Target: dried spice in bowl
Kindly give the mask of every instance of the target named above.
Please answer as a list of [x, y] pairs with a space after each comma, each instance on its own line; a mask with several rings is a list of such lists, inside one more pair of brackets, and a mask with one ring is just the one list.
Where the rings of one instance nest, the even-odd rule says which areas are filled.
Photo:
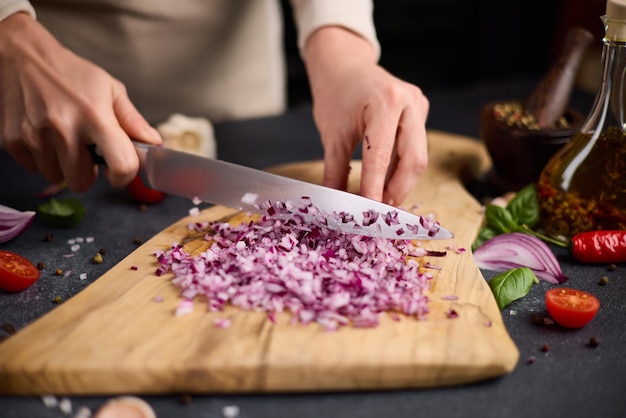
[[584, 118], [579, 112], [568, 108], [558, 120], [548, 128], [539, 128], [534, 117], [524, 112], [524, 104], [521, 100], [507, 99], [488, 103], [481, 110], [479, 126], [480, 137], [489, 152], [493, 166], [487, 177], [487, 182], [501, 192], [514, 192], [519, 190], [530, 183], [536, 182], [543, 168], [554, 154], [566, 144], [582, 124]]

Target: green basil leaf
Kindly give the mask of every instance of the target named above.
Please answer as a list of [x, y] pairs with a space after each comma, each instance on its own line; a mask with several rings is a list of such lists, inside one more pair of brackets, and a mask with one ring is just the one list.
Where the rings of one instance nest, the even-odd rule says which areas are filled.
[[490, 204], [486, 206], [485, 214], [487, 227], [491, 229], [498, 234], [521, 231], [521, 227], [516, 221], [508, 210], [496, 205]]
[[68, 228], [77, 224], [82, 220], [86, 213], [85, 207], [83, 205], [78, 199], [69, 198], [58, 200], [53, 198], [48, 201], [38, 206], [38, 210], [44, 222], [51, 226]]
[[472, 245], [472, 250], [474, 250], [481, 246], [484, 242], [492, 238], [497, 235], [497, 233], [491, 229], [487, 227], [483, 227], [479, 232], [473, 244]]
[[501, 310], [515, 300], [519, 299], [528, 294], [533, 282], [537, 280], [535, 275], [529, 267], [520, 267], [499, 274], [492, 278], [488, 283], [495, 297], [498, 306]]
[[506, 208], [511, 214], [518, 225], [527, 225], [528, 227], [532, 227], [539, 221], [539, 202], [537, 192], [533, 182], [516, 193], [513, 199], [508, 203]]

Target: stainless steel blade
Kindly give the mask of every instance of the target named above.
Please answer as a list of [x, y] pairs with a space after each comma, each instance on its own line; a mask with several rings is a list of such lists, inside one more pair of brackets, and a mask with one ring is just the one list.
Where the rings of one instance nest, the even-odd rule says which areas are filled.
[[[333, 215], [326, 218], [330, 227], [345, 232], [384, 238], [401, 239], [416, 239], [423, 240], [452, 238], [454, 234], [431, 220], [374, 200], [350, 193], [219, 160], [205, 158], [197, 155], [159, 147], [136, 144], [148, 180], [153, 188], [172, 194], [190, 198], [198, 198], [206, 202], [220, 205], [254, 213], [267, 214], [267, 208], [263, 206], [268, 202], [282, 202], [297, 205], [305, 198], [309, 198], [313, 206], [326, 214], [347, 213], [353, 217], [354, 222], [340, 222]], [[369, 225], [368, 218], [364, 215], [367, 211], [379, 214], [378, 219]], [[385, 221], [385, 214], [393, 214], [397, 221], [388, 225]]]

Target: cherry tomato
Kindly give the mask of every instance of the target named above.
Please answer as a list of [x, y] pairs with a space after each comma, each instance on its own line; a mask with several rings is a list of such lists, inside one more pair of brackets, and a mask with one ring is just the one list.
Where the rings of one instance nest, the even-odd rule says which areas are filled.
[[38, 269], [27, 259], [15, 253], [4, 250], [0, 250], [0, 288], [10, 292], [14, 292], [23, 290], [29, 287], [39, 279], [40, 273]]
[[138, 175], [128, 184], [127, 189], [132, 197], [140, 203], [149, 204], [155, 204], [160, 202], [166, 197], [166, 193], [151, 188], [146, 186], [143, 181], [141, 177]]
[[564, 327], [571, 328], [578, 328], [582, 327], [591, 321], [599, 310], [600, 304], [599, 300], [593, 295], [587, 292], [582, 291], [570, 288], [552, 288], [545, 293], [545, 300], [547, 309], [550, 315], [555, 322]]

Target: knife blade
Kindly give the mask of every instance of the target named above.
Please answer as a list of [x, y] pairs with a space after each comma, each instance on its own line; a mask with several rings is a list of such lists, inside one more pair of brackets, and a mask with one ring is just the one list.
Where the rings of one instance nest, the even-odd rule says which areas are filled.
[[[154, 146], [135, 142], [142, 169], [150, 186], [163, 192], [193, 199], [198, 198], [205, 202], [259, 214], [268, 214], [268, 207], [277, 204], [291, 204], [292, 208], [306, 199], [321, 212], [328, 215], [326, 219], [330, 228], [344, 232], [383, 238], [419, 240], [446, 239], [454, 237], [451, 232], [433, 220], [359, 195], [220, 160], [158, 146]], [[307, 214], [294, 209], [292, 213], [283, 213], [283, 217], [298, 216], [306, 218]]]

